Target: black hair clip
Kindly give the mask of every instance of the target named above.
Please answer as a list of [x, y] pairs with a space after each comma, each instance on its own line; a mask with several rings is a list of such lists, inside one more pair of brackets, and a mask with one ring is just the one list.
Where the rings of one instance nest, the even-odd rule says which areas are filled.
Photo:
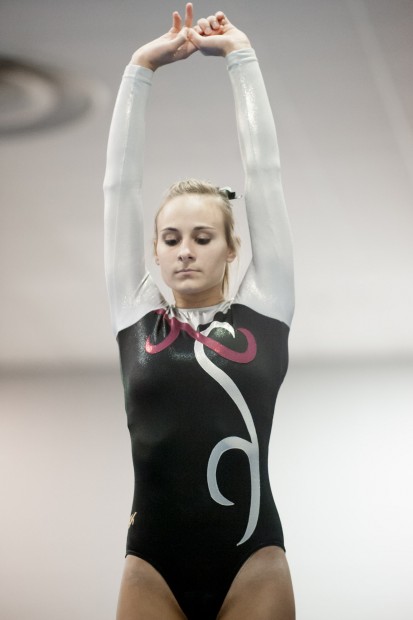
[[237, 196], [235, 191], [234, 191], [229, 187], [221, 187], [223, 188], [219, 188], [219, 191], [227, 196], [228, 199], [231, 200], [238, 198], [242, 197], [241, 196]]

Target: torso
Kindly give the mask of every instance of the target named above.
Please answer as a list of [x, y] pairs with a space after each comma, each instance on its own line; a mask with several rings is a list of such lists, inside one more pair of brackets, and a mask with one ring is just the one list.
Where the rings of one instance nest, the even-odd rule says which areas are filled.
[[[288, 359], [288, 328], [284, 323], [264, 316], [243, 305], [227, 303], [208, 311], [158, 310], [150, 313], [118, 335], [128, 423], [131, 436], [135, 477], [135, 491], [126, 552], [148, 559], [170, 580], [168, 564], [176, 565], [176, 558], [185, 555], [187, 561], [203, 555], [205, 563], [214, 571], [224, 555], [235, 565], [240, 565], [254, 550], [267, 544], [283, 545], [282, 528], [271, 492], [267, 469], [268, 447], [276, 398], [287, 369]], [[162, 549], [164, 567], [156, 564], [157, 548]]]

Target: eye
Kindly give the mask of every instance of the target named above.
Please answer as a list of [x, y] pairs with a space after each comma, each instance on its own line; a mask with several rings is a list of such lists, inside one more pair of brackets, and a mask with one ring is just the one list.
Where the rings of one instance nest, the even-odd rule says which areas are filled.
[[197, 237], [196, 240], [197, 243], [201, 245], [205, 245], [209, 243], [211, 239], [209, 238], [211, 237]]
[[178, 242], [179, 241], [175, 238], [167, 238], [163, 240], [166, 245], [169, 246], [175, 246]]

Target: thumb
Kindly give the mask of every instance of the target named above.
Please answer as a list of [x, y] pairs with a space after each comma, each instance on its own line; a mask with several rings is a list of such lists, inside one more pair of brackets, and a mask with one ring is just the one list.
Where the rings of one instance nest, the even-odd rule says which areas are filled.
[[170, 45], [171, 49], [179, 49], [188, 39], [188, 34], [189, 28], [185, 27], [181, 29], [181, 30], [177, 35], [177, 36], [170, 41]]
[[199, 49], [206, 46], [205, 45], [206, 37], [204, 37], [200, 35], [196, 32], [194, 28], [189, 28], [188, 31], [187, 36], [190, 41]]

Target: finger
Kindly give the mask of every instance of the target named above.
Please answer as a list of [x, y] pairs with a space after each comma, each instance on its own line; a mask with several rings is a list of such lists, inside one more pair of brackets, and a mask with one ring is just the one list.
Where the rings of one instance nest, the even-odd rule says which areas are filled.
[[188, 30], [185, 26], [177, 33], [173, 32], [174, 36], [171, 38], [169, 38], [163, 42], [163, 50], [170, 54], [174, 54], [183, 45], [188, 42]]
[[221, 24], [219, 25], [224, 25], [230, 23], [228, 19], [225, 14], [221, 11], [218, 11], [215, 15], [216, 20]]
[[185, 26], [189, 28], [192, 27], [193, 21], [193, 7], [192, 3], [188, 3], [186, 4], [185, 17]]
[[176, 50], [179, 49], [182, 45], [188, 41], [188, 29], [185, 27], [181, 29], [181, 31], [169, 42], [169, 46], [172, 50]]
[[219, 26], [219, 25], [214, 15], [211, 15], [206, 18], [206, 19], [208, 23], [211, 30], [214, 29]]
[[188, 32], [188, 38], [195, 47], [199, 49], [203, 44], [205, 40], [205, 36], [203, 36], [203, 32], [201, 28], [199, 26], [195, 26], [195, 27], [190, 29]]
[[199, 33], [193, 28], [188, 31], [188, 38], [193, 45], [204, 53], [208, 52], [206, 50], [218, 49], [217, 42], [219, 42], [222, 37], [220, 35], [206, 36], [203, 32]]
[[181, 30], [176, 38], [179, 40], [181, 45], [186, 42], [188, 41], [188, 34], [189, 30], [188, 28], [184, 26]]
[[174, 32], [178, 32], [181, 30], [182, 24], [182, 20], [180, 14], [176, 11], [174, 11], [172, 16], [173, 18], [172, 31]]
[[200, 18], [197, 23], [202, 32], [207, 35], [212, 33], [212, 30], [210, 26], [209, 21], [205, 18]]

